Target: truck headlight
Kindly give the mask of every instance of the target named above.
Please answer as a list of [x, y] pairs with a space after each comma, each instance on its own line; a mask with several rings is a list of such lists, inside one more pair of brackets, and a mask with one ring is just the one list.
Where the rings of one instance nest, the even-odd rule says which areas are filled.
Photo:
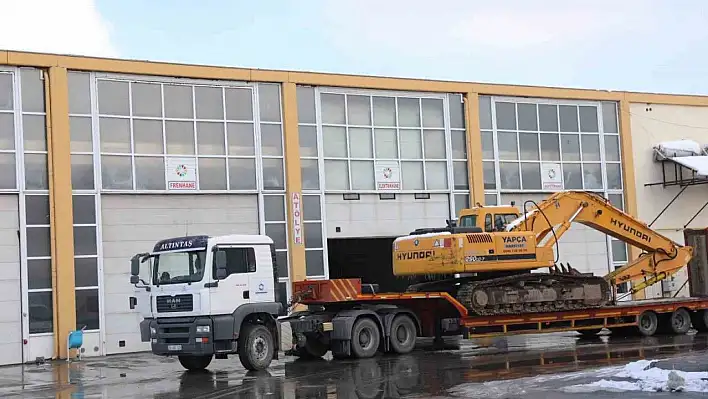
[[157, 331], [156, 328], [152, 327], [150, 327], [150, 331], [151, 335], [156, 335]]
[[209, 333], [210, 331], [210, 326], [206, 325], [196, 326], [196, 332], [199, 333]]

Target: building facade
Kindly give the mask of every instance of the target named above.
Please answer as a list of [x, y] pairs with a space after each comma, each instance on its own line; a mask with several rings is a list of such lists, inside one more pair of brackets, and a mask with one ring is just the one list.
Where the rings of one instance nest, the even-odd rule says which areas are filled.
[[[420, 227], [437, 227], [471, 204], [496, 204], [540, 200], [557, 190], [580, 189], [599, 193], [630, 214], [649, 220], [676, 194], [668, 188], [644, 185], [658, 174], [650, 153], [655, 141], [690, 136], [700, 139], [700, 124], [708, 125], [708, 98], [337, 75], [154, 63], [0, 51], [0, 164], [6, 172], [0, 175], [0, 253], [3, 314], [0, 365], [66, 356], [65, 341], [70, 329], [85, 327], [85, 357], [150, 349], [139, 340], [139, 314], [129, 308], [129, 258], [165, 237], [196, 233], [214, 234], [241, 233], [266, 234], [275, 241], [279, 272], [278, 290], [288, 299], [292, 281], [358, 274], [364, 279], [390, 278], [375, 273], [389, 261], [378, 264], [365, 256], [377, 246], [390, 253], [390, 240]], [[591, 229], [576, 225], [561, 238], [560, 259], [582, 271], [603, 275], [638, 254], [619, 241]], [[665, 214], [660, 229], [673, 232], [672, 239], [684, 241], [674, 222], [686, 216]], [[702, 201], [699, 187], [674, 211], [684, 213]], [[691, 225], [708, 222], [697, 216]], [[662, 295], [647, 289], [648, 296]]]

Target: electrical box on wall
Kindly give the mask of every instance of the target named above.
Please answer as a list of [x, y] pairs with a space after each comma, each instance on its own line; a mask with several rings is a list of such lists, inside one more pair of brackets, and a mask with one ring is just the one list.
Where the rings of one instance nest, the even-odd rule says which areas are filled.
[[684, 229], [685, 244], [694, 247], [694, 255], [687, 267], [688, 275], [689, 295], [692, 297], [708, 297], [708, 229]]

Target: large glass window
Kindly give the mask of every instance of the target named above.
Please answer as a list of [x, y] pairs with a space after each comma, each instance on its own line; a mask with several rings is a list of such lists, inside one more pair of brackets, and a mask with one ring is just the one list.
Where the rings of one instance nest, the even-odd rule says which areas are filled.
[[495, 194], [496, 190], [507, 191], [517, 190], [549, 192], [565, 189], [577, 189], [604, 192], [621, 192], [623, 188], [616, 103], [570, 103], [555, 101], [482, 97], [480, 99], [480, 121], [483, 151], [484, 185], [489, 194]]
[[470, 205], [464, 101], [461, 94], [422, 95], [417, 93], [397, 93], [351, 90], [334, 90], [304, 86], [297, 86], [299, 142], [302, 183], [303, 239], [306, 251], [306, 273], [309, 278], [327, 278], [327, 259], [325, 219], [325, 193], [331, 194], [349, 191], [362, 192], [386, 191], [378, 187], [376, 173], [392, 173], [400, 191], [444, 192], [451, 197], [451, 212], [458, 213], [461, 209]]
[[[469, 190], [466, 158], [467, 154], [463, 115], [463, 103], [461, 95], [440, 96], [431, 98], [400, 94], [369, 94], [321, 91], [319, 95], [320, 131], [324, 166], [324, 190], [329, 191], [377, 191], [377, 174], [389, 166], [398, 171], [393, 176], [402, 191], [432, 191]], [[303, 165], [303, 184], [310, 189], [318, 189], [321, 183], [314, 172], [316, 167], [318, 152], [316, 137], [318, 126], [312, 116], [313, 106], [300, 106], [302, 118], [301, 127], [300, 148], [307, 160]], [[313, 88], [301, 87], [299, 91], [302, 101], [310, 101], [316, 97], [312, 92]], [[449, 107], [449, 121], [445, 122], [446, 106]]]
[[[100, 142], [101, 185], [104, 190], [168, 191], [174, 189], [184, 189], [204, 191], [253, 191], [260, 190], [285, 191], [280, 84], [216, 85], [210, 82], [174, 82], [167, 80], [132, 80], [101, 77], [96, 80], [98, 116], [94, 121]], [[72, 108], [72, 166], [76, 166], [75, 183], [85, 183], [82, 188], [88, 188], [90, 154], [84, 154], [90, 144], [86, 135], [90, 128], [86, 106], [87, 101], [80, 93], [70, 95], [75, 104]], [[72, 73], [76, 88], [84, 87], [83, 79], [90, 81], [88, 74]]]
[[[48, 148], [46, 132], [45, 95], [45, 76], [42, 70], [31, 68], [20, 68], [18, 74], [0, 73], [0, 164], [9, 169], [4, 178], [0, 178], [0, 189], [13, 189], [20, 185], [24, 188], [25, 237], [27, 262], [29, 317], [29, 334], [53, 334], [53, 313], [51, 268], [50, 211], [48, 191], [49, 187], [47, 158]], [[15, 131], [20, 132], [24, 173], [24, 181], [17, 183], [15, 176], [16, 170]], [[19, 83], [19, 101], [15, 102], [12, 92], [4, 92], [6, 87], [17, 92]], [[21, 116], [13, 122], [13, 111]]]
[[[597, 102], [538, 100], [515, 98], [496, 98], [481, 95], [479, 105], [483, 160], [485, 203], [495, 206], [500, 200], [501, 194], [526, 193], [530, 196], [539, 193], [550, 193], [562, 190], [584, 190], [596, 192], [606, 197], [616, 206], [623, 208], [623, 188], [620, 144], [617, 114], [617, 104], [613, 102]], [[608, 261], [611, 266], [618, 267], [626, 263], [628, 258], [627, 248], [624, 243], [606, 236]]]

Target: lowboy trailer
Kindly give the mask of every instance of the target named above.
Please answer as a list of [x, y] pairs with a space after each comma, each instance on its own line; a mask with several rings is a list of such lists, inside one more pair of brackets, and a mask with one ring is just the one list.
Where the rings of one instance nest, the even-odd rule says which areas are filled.
[[360, 279], [334, 279], [329, 280], [307, 280], [294, 283], [293, 291], [296, 302], [307, 306], [308, 310], [295, 312], [278, 320], [282, 325], [288, 324], [293, 340], [289, 354], [301, 357], [321, 357], [330, 349], [335, 358], [357, 357], [364, 358], [373, 356], [378, 352], [408, 353], [414, 348], [417, 337], [432, 337], [438, 340], [445, 336], [462, 336], [468, 338], [573, 331], [592, 336], [605, 328], [618, 335], [685, 335], [692, 327], [700, 332], [708, 332], [708, 297], [692, 298], [678, 298], [617, 302], [591, 309], [543, 312], [521, 312], [496, 316], [469, 315], [467, 308], [446, 292], [375, 293], [362, 284]]

